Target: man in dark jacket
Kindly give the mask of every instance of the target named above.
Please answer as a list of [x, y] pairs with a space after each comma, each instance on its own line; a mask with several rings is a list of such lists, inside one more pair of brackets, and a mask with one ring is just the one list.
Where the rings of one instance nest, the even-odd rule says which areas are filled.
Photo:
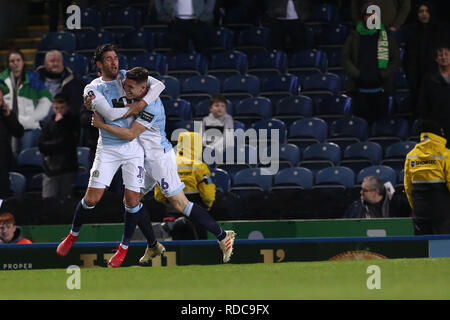
[[[11, 147], [11, 136], [19, 138], [23, 136], [24, 130], [23, 126], [18, 121], [17, 116], [9, 107], [3, 99], [3, 91], [7, 87], [0, 84], [0, 198], [5, 198], [11, 195], [9, 177], [9, 173], [14, 167], [14, 160]], [[0, 82], [4, 85], [3, 81]]]
[[400, 59], [399, 50], [396, 41], [387, 31], [381, 22], [381, 29], [370, 29], [365, 25], [371, 14], [367, 14], [367, 7], [373, 3], [368, 2], [361, 9], [361, 14], [365, 20], [359, 22], [356, 29], [348, 37], [345, 43], [343, 51], [343, 68], [350, 78], [348, 90], [350, 95], [353, 99], [353, 114], [367, 120], [369, 124], [378, 119], [388, 116], [389, 96], [394, 90], [394, 75], [400, 65]]
[[73, 185], [78, 169], [77, 152], [76, 148], [79, 140], [79, 136], [80, 126], [78, 117], [72, 116], [69, 112], [69, 105], [67, 96], [63, 94], [57, 94], [53, 99], [53, 109], [55, 113], [48, 121], [43, 124], [41, 135], [39, 139], [39, 149], [44, 156], [44, 171], [42, 195], [44, 199], [51, 198], [63, 199], [71, 195]]
[[[382, 23], [391, 31], [395, 31], [401, 27], [407, 19], [410, 9], [411, 4], [411, 0], [372, 0], [371, 3], [380, 7]], [[352, 16], [353, 20], [356, 24], [361, 21], [360, 11], [359, 10], [364, 3], [369, 1], [365, 0], [352, 0]]]
[[[267, 7], [267, 14], [271, 20], [270, 21], [272, 48], [278, 50], [295, 53], [305, 48], [305, 33], [304, 22], [308, 19], [310, 11], [311, 4], [309, 0], [268, 0]], [[289, 38], [289, 47], [286, 37], [287, 35]]]
[[[73, 71], [69, 68], [64, 66], [62, 53], [56, 50], [52, 50], [47, 52], [45, 56], [44, 65], [38, 67], [36, 71], [39, 73], [40, 79], [50, 91], [52, 97], [59, 93], [64, 93], [68, 98], [70, 109], [70, 113], [74, 116], [78, 116], [80, 113], [80, 108], [83, 103], [83, 98], [82, 98], [84, 86], [83, 81], [75, 77]], [[50, 115], [52, 115], [53, 111], [50, 111]]]

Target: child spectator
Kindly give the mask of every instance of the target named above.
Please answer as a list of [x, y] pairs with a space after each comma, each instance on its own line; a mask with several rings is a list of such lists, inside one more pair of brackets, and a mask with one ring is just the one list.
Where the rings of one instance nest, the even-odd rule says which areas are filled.
[[220, 147], [224, 148], [226, 144], [223, 139], [216, 139], [212, 132], [205, 132], [210, 129], [215, 129], [220, 131], [224, 136], [227, 129], [233, 129], [234, 125], [233, 118], [227, 113], [226, 106], [226, 100], [221, 94], [211, 96], [210, 114], [203, 118], [202, 128], [203, 136], [203, 144], [206, 146], [216, 147]]
[[22, 231], [20, 227], [16, 226], [16, 223], [14, 217], [11, 213], [2, 213], [0, 216], [0, 243], [10, 244], [14, 243], [21, 244], [30, 244], [32, 243], [29, 239], [25, 238]]

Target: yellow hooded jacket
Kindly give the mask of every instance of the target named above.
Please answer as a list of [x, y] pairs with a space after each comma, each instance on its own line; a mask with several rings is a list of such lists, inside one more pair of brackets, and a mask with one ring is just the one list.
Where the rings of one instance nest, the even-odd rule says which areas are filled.
[[[216, 186], [212, 181], [210, 171], [207, 165], [202, 160], [202, 138], [197, 132], [183, 132], [178, 136], [178, 141], [176, 159], [180, 178], [185, 185], [184, 192], [187, 196], [194, 194], [198, 194], [205, 205], [209, 208], [212, 206], [215, 200]], [[165, 203], [166, 199], [160, 190], [159, 186], [155, 186], [155, 191], [154, 196], [157, 201]]]
[[404, 180], [404, 188], [411, 208], [414, 208], [412, 193], [415, 184], [426, 185], [433, 185], [440, 184], [445, 185], [450, 193], [450, 150], [446, 148], [446, 139], [431, 133], [425, 132], [421, 134], [421, 142], [419, 143], [407, 154], [404, 169], [405, 173]]

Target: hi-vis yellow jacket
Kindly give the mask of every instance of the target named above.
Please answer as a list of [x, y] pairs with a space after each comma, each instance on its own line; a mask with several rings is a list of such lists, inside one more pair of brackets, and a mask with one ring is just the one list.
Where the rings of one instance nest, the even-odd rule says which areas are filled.
[[446, 185], [448, 190], [450, 191], [450, 150], [446, 148], [446, 139], [434, 134], [425, 132], [421, 134], [421, 142], [419, 143], [407, 154], [404, 169], [405, 173], [404, 180], [404, 186], [407, 197], [411, 207], [415, 208], [412, 199], [412, 191], [415, 184], [430, 184], [428, 185], [439, 184]]
[[[212, 181], [210, 171], [207, 165], [201, 160], [202, 156], [202, 139], [199, 133], [193, 132], [182, 132], [179, 136], [178, 140], [176, 158], [178, 169], [178, 174], [185, 185], [184, 192], [187, 195], [193, 194], [199, 195], [203, 203], [209, 208], [212, 206], [215, 200], [216, 186]], [[157, 201], [165, 203], [166, 199], [157, 185], [156, 184], [154, 196]]]

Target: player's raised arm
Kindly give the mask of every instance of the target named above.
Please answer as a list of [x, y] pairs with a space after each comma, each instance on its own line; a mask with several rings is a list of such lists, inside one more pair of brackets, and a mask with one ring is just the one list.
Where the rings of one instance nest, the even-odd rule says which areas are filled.
[[143, 132], [147, 129], [147, 128], [136, 122], [134, 122], [130, 128], [123, 128], [111, 125], [105, 123], [102, 118], [98, 113], [94, 112], [92, 119], [91, 125], [97, 128], [104, 130], [117, 137], [124, 140], [131, 141], [133, 140]]
[[122, 108], [111, 108], [104, 96], [99, 92], [90, 84], [85, 87], [84, 92], [84, 99], [86, 107], [91, 110], [94, 110], [104, 117], [106, 120], [113, 121], [123, 117], [129, 109], [128, 107]]

